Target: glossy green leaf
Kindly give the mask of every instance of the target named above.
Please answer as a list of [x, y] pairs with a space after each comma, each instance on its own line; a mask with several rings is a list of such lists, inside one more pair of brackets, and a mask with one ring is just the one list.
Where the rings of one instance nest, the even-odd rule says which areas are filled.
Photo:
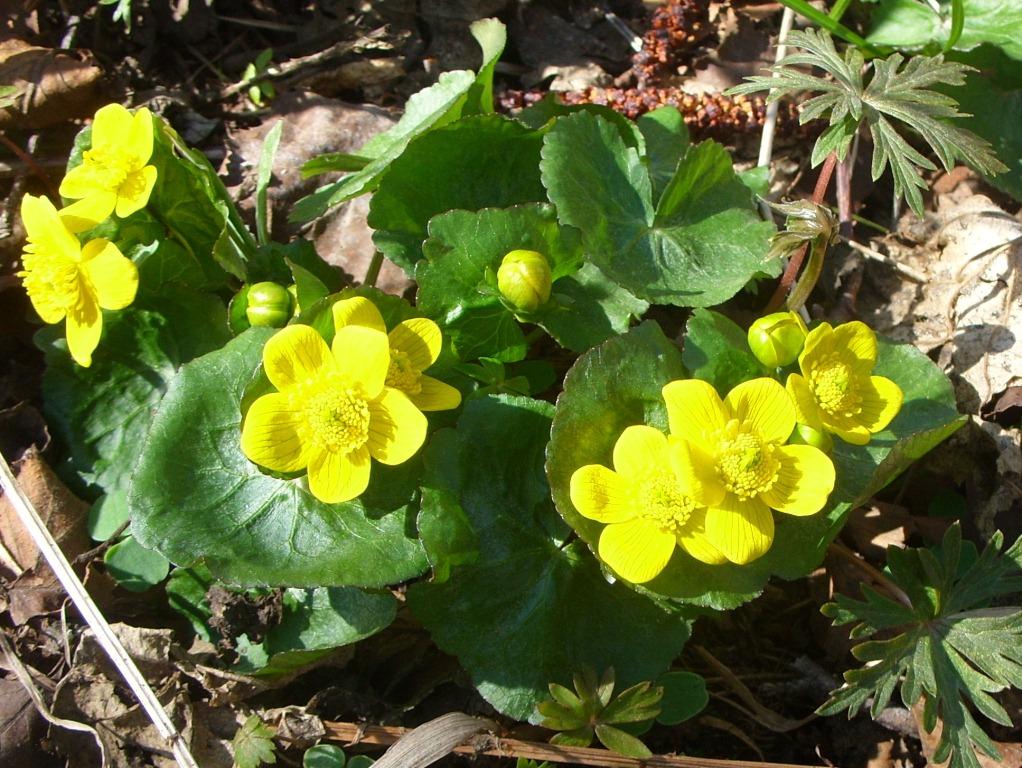
[[197, 635], [207, 641], [214, 641], [216, 634], [208, 624], [211, 613], [207, 599], [207, 593], [214, 582], [207, 568], [201, 564], [196, 564], [189, 567], [177, 567], [173, 568], [165, 586], [167, 601], [171, 608], [186, 618]]
[[516, 120], [529, 127], [537, 130], [552, 123], [556, 118], [581, 112], [600, 117], [614, 125], [627, 146], [636, 149], [641, 155], [646, 153], [645, 137], [636, 121], [631, 120], [621, 113], [606, 105], [591, 104], [569, 105], [563, 104], [557, 96], [551, 93], [536, 103], [524, 109], [516, 116]]
[[167, 577], [169, 570], [169, 562], [159, 553], [141, 546], [134, 537], [128, 536], [113, 545], [105, 552], [103, 560], [108, 573], [124, 588], [133, 592], [141, 592], [158, 584]]
[[[941, 3], [940, 15], [928, 4], [914, 0], [880, 0], [872, 16], [872, 27], [867, 39], [873, 43], [901, 48], [923, 48], [931, 44], [937, 51], [946, 47], [952, 33], [952, 3], [947, 1]], [[970, 50], [984, 43], [998, 46], [1009, 56], [1017, 60], [1022, 59], [1022, 6], [1002, 0], [963, 0], [964, 21], [960, 35], [953, 45], [956, 50]]]
[[507, 31], [505, 25], [496, 18], [485, 18], [474, 21], [469, 28], [472, 35], [481, 48], [482, 54], [482, 64], [467, 97], [463, 113], [467, 115], [474, 114], [486, 114], [494, 112], [493, 80], [495, 68], [507, 42]]
[[692, 377], [709, 381], [720, 393], [725, 393], [741, 382], [771, 373], [753, 356], [748, 344], [747, 333], [722, 314], [704, 309], [697, 309], [687, 321], [683, 347], [683, 362]]
[[280, 623], [273, 627], [259, 646], [265, 661], [257, 666], [239, 664], [234, 670], [259, 677], [272, 677], [295, 672], [318, 660], [339, 647], [353, 643], [375, 634], [390, 625], [396, 615], [397, 601], [389, 592], [371, 593], [352, 587], [325, 587], [307, 590], [290, 589], [285, 592], [283, 600], [283, 615]]
[[458, 70], [441, 74], [437, 83], [413, 95], [407, 102], [404, 115], [394, 126], [370, 140], [355, 154], [372, 159], [363, 168], [319, 189], [312, 194], [298, 201], [289, 217], [292, 222], [306, 222], [323, 215], [328, 209], [374, 188], [382, 175], [413, 138], [458, 118], [468, 93], [476, 78], [472, 71]]
[[[288, 480], [272, 477], [247, 460], [240, 450], [241, 405], [242, 393], [260, 362], [262, 346], [273, 332], [262, 329], [250, 329], [219, 350], [183, 366], [163, 400], [142, 449], [128, 496], [133, 534], [145, 545], [159, 550], [174, 563], [189, 563], [203, 557], [215, 577], [241, 585], [271, 584], [310, 587], [324, 584], [380, 587], [417, 576], [428, 566], [420, 544], [414, 534], [414, 518], [418, 505], [410, 490], [399, 503], [380, 508], [359, 500], [333, 505], [321, 503], [309, 493], [302, 478]], [[376, 464], [366, 497], [386, 497], [395, 477]]]
[[690, 147], [689, 132], [681, 112], [673, 106], [664, 106], [640, 116], [636, 122], [645, 140], [645, 155], [653, 187], [653, 200], [659, 200], [665, 188], [675, 174], [679, 164]]
[[464, 118], [413, 140], [385, 174], [371, 200], [368, 223], [375, 231], [373, 241], [386, 256], [411, 274], [417, 261], [423, 258], [422, 245], [427, 236], [427, 223], [435, 215], [455, 209], [474, 211], [484, 208], [502, 208], [521, 203], [545, 201], [546, 194], [539, 177], [539, 162], [542, 134], [528, 129], [516, 121], [497, 115], [482, 115]]
[[704, 709], [708, 703], [709, 697], [704, 678], [697, 674], [683, 671], [665, 673], [656, 679], [656, 685], [663, 687], [663, 696], [660, 702], [661, 711], [656, 720], [661, 724], [670, 726], [678, 724], [692, 718]]
[[434, 434], [425, 453], [421, 508], [417, 520], [418, 532], [433, 571], [433, 582], [447, 581], [454, 566], [475, 562], [478, 558], [478, 545], [473, 527], [461, 506], [458, 491], [460, 480], [459, 438], [455, 430], [445, 429]]
[[320, 744], [307, 749], [303, 755], [302, 768], [345, 768], [346, 756], [344, 752], [341, 748], [327, 744]]
[[535, 250], [544, 255], [550, 264], [553, 281], [551, 300], [527, 318], [547, 330], [561, 345], [579, 352], [627, 328], [631, 317], [643, 314], [648, 306], [605, 277], [596, 267], [582, 264], [583, 255], [578, 231], [558, 225], [552, 205], [529, 204], [503, 209], [487, 209], [476, 212], [455, 211], [435, 217], [429, 224], [430, 237], [424, 245], [425, 261], [419, 264], [416, 275], [419, 284], [418, 305], [421, 311], [443, 323], [451, 333], [454, 350], [463, 361], [485, 356], [509, 362], [521, 359], [525, 352], [524, 340], [511, 311], [502, 303], [493, 277], [506, 253], [518, 249]]
[[[989, 183], [1018, 200], [1022, 200], [1022, 90], [1021, 83], [1002, 83], [982, 73], [969, 73], [963, 86], [947, 90], [948, 94], [958, 100], [961, 111], [967, 114], [959, 123], [991, 143], [996, 156], [1009, 168], [1006, 172], [985, 177]], [[1005, 65], [1005, 71], [1015, 70], [1016, 74], [1022, 74], [1022, 65], [1002, 57], [998, 63]], [[983, 62], [975, 59], [974, 64], [979, 67]]]
[[[772, 548], [762, 557], [746, 565], [704, 565], [678, 549], [662, 574], [639, 589], [651, 595], [716, 608], [731, 608], [756, 596], [770, 577], [799, 578], [821, 563], [827, 546], [839, 530], [849, 509], [861, 504], [896, 477], [914, 461], [961, 426], [949, 381], [927, 357], [911, 346], [881, 343], [876, 373], [891, 378], [901, 386], [906, 397], [903, 409], [890, 426], [865, 447], [850, 446], [836, 439], [834, 454], [838, 483], [824, 511], [804, 518], [775, 514], [776, 532]], [[681, 356], [654, 324], [645, 323], [624, 336], [611, 340], [580, 357], [566, 377], [553, 424], [547, 465], [554, 499], [561, 514], [595, 551], [602, 525], [579, 515], [572, 505], [568, 492], [571, 473], [587, 464], [611, 465], [612, 446], [627, 425], [646, 423], [667, 431], [660, 390], [668, 381], [681, 377]], [[704, 347], [715, 324], [724, 328], [720, 344], [728, 346], [728, 325], [704, 315], [699, 329]]]
[[87, 520], [87, 529], [90, 536], [94, 541], [102, 542], [115, 535], [129, 521], [124, 489], [118, 489], [108, 494], [104, 494], [97, 499], [90, 508]]
[[193, 354], [207, 351], [227, 339], [224, 305], [206, 294], [182, 294], [173, 301], [177, 314], [174, 323], [155, 312], [133, 308], [105, 315], [104, 334], [90, 368], [78, 367], [68, 355], [63, 337], [46, 328], [37, 338], [44, 341], [47, 365], [43, 381], [44, 409], [50, 427], [69, 454], [77, 484], [93, 489], [87, 493], [105, 492], [109, 494], [125, 490], [154, 411], [179, 366]]
[[627, 145], [609, 122], [587, 113], [579, 113], [559, 119], [545, 137], [541, 167], [543, 182], [562, 222], [580, 229], [588, 257], [611, 278], [637, 296], [650, 302], [703, 307], [729, 299], [757, 273], [777, 274], [779, 264], [767, 258], [768, 240], [773, 231], [771, 223], [760, 221], [748, 190], [735, 176], [727, 150], [713, 142], [704, 142], [688, 150], [657, 203], [653, 201], [654, 187], [643, 157]]
[[552, 409], [548, 403], [519, 397], [491, 396], [467, 402], [457, 428], [460, 444], [459, 495], [462, 507], [475, 530], [479, 547], [479, 561], [453, 568], [449, 580], [442, 584], [419, 583], [409, 588], [408, 603], [441, 648], [457, 656], [484, 697], [501, 712], [518, 719], [534, 718], [536, 705], [546, 697], [548, 682], [567, 682], [569, 672], [585, 664], [601, 669], [614, 666], [623, 685], [657, 676], [679, 652], [688, 635], [688, 624], [620, 584], [609, 584], [586, 549], [578, 541], [566, 543], [567, 528], [551, 506], [543, 465]]

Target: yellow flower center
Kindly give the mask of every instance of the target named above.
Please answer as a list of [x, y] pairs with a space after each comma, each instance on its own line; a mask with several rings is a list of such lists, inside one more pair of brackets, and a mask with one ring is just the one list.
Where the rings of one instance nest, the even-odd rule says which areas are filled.
[[136, 196], [141, 193], [145, 182], [143, 177], [136, 172], [143, 164], [136, 155], [122, 151], [114, 151], [104, 148], [94, 148], [83, 152], [83, 163], [89, 171], [96, 186], [106, 189], [119, 191], [124, 196]]
[[24, 271], [20, 273], [26, 290], [38, 307], [47, 306], [55, 310], [67, 312], [78, 303], [81, 288], [79, 266], [77, 262], [63, 256], [53, 253], [37, 254], [26, 251], [23, 257]]
[[726, 427], [717, 454], [717, 472], [727, 490], [743, 499], [755, 496], [769, 490], [776, 480], [780, 464], [774, 453], [774, 446], [766, 443], [755, 433], [750, 431], [740, 431], [738, 420], [731, 420]]
[[422, 389], [420, 379], [421, 373], [414, 368], [407, 354], [402, 351], [392, 349], [390, 353], [390, 363], [385, 382], [386, 385], [400, 390], [408, 394], [419, 394]]
[[312, 441], [325, 448], [347, 453], [363, 446], [368, 439], [370, 418], [369, 404], [352, 389], [330, 387], [329, 389], [321, 388], [305, 401], [304, 412]]
[[831, 359], [822, 362], [810, 375], [810, 385], [821, 408], [832, 415], [855, 416], [861, 409], [861, 397], [854, 392], [854, 382], [853, 373], [849, 366], [837, 360]]
[[696, 506], [695, 501], [681, 490], [675, 477], [667, 473], [659, 473], [644, 480], [639, 487], [639, 498], [641, 509], [641, 516], [658, 526], [661, 530], [673, 534], [680, 532], [687, 522]]

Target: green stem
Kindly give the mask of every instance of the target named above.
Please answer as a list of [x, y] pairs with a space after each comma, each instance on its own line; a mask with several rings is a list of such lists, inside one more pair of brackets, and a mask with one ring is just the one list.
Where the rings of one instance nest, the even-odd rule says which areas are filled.
[[382, 266], [384, 255], [377, 249], [374, 253], [366, 273], [365, 279], [363, 281], [363, 286], [375, 287]]
[[808, 261], [798, 281], [794, 286], [787, 301], [787, 310], [796, 312], [806, 303], [822, 272], [823, 263], [828, 244], [823, 238], [819, 238], [813, 242]]
[[790, 8], [832, 34], [859, 48], [873, 57], [880, 55], [880, 51], [867, 41], [856, 33], [843, 25], [835, 19], [812, 6], [805, 0], [781, 0], [782, 4]]
[[527, 346], [530, 346], [544, 336], [545, 331], [542, 327], [537, 325], [525, 337], [525, 342]]
[[836, 22], [840, 21], [851, 2], [851, 0], [838, 0], [827, 15]]

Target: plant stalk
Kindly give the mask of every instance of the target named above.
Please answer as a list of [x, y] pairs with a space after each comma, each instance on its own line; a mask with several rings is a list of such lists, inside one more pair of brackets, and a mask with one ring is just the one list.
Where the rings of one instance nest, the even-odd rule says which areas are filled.
[[[808, 242], [790, 257], [787, 266], [775, 291], [764, 313], [767, 314], [778, 311], [784, 303], [787, 296], [792, 290], [799, 271], [805, 259], [808, 248]], [[837, 157], [835, 153], [831, 153], [826, 159], [822, 167], [815, 186], [812, 201], [818, 205], [822, 204], [837, 163]], [[809, 285], [807, 290], [811, 291], [813, 286]]]

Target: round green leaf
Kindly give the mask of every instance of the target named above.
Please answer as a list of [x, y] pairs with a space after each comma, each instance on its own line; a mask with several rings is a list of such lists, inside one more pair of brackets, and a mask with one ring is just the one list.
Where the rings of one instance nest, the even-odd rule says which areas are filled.
[[104, 541], [114, 535], [125, 524], [129, 521], [125, 491], [124, 489], [118, 489], [98, 498], [89, 511], [87, 521], [87, 529], [91, 538], [96, 541]]
[[[612, 279], [637, 296], [650, 302], [690, 306], [710, 306], [732, 297], [758, 272], [777, 273], [778, 263], [767, 259], [768, 241], [774, 226], [759, 219], [748, 189], [735, 176], [727, 150], [710, 140], [688, 149], [657, 202], [646, 159], [624, 142], [616, 129], [604, 119], [582, 112], [558, 119], [544, 139], [541, 167], [543, 182], [562, 222], [582, 230], [587, 256]], [[657, 150], [657, 169], [665, 161]]]
[[705, 681], [699, 674], [679, 671], [667, 673], [658, 677], [655, 683], [663, 688], [664, 693], [660, 703], [661, 712], [657, 717], [657, 722], [666, 725], [675, 725], [691, 718], [703, 710], [709, 701]]
[[368, 223], [375, 231], [373, 241], [386, 256], [411, 274], [417, 261], [423, 258], [422, 245], [427, 236], [427, 224], [433, 216], [456, 209], [475, 211], [484, 208], [502, 208], [522, 203], [546, 201], [546, 194], [539, 177], [539, 164], [542, 135], [513, 120], [497, 115], [479, 115], [462, 119], [413, 140], [385, 174], [371, 200]]
[[545, 402], [519, 397], [491, 396], [470, 401], [458, 423], [458, 497], [478, 539], [478, 560], [454, 567], [446, 583], [418, 583], [409, 588], [408, 603], [441, 648], [457, 656], [486, 700], [503, 713], [518, 719], [535, 718], [535, 706], [547, 696], [549, 682], [569, 683], [571, 673], [587, 665], [599, 670], [614, 666], [621, 686], [656, 677], [676, 657], [688, 636], [688, 623], [620, 584], [609, 584], [586, 548], [578, 542], [566, 543], [567, 529], [552, 507], [543, 467], [552, 407]]
[[332, 745], [321, 744], [312, 747], [305, 752], [303, 756], [302, 768], [345, 768], [346, 756], [342, 749]]
[[169, 562], [160, 553], [143, 547], [131, 535], [110, 547], [104, 555], [104, 563], [111, 576], [124, 588], [134, 592], [141, 592], [161, 582], [169, 573]]
[[[351, 585], [376, 587], [399, 582], [420, 574], [427, 566], [422, 547], [414, 533], [414, 516], [418, 506], [406, 498], [400, 504], [379, 507], [357, 500], [340, 504], [324, 504], [308, 493], [302, 478], [287, 480], [265, 474], [247, 459], [240, 450], [241, 400], [246, 386], [260, 362], [263, 344], [274, 331], [267, 329], [250, 329], [224, 347], [181, 368], [159, 409], [142, 450], [128, 496], [133, 532], [144, 545], [157, 549], [173, 562], [188, 563], [203, 557], [215, 577], [241, 585], [273, 584], [294, 586]], [[394, 477], [376, 464], [366, 497], [388, 497], [386, 486]]]

